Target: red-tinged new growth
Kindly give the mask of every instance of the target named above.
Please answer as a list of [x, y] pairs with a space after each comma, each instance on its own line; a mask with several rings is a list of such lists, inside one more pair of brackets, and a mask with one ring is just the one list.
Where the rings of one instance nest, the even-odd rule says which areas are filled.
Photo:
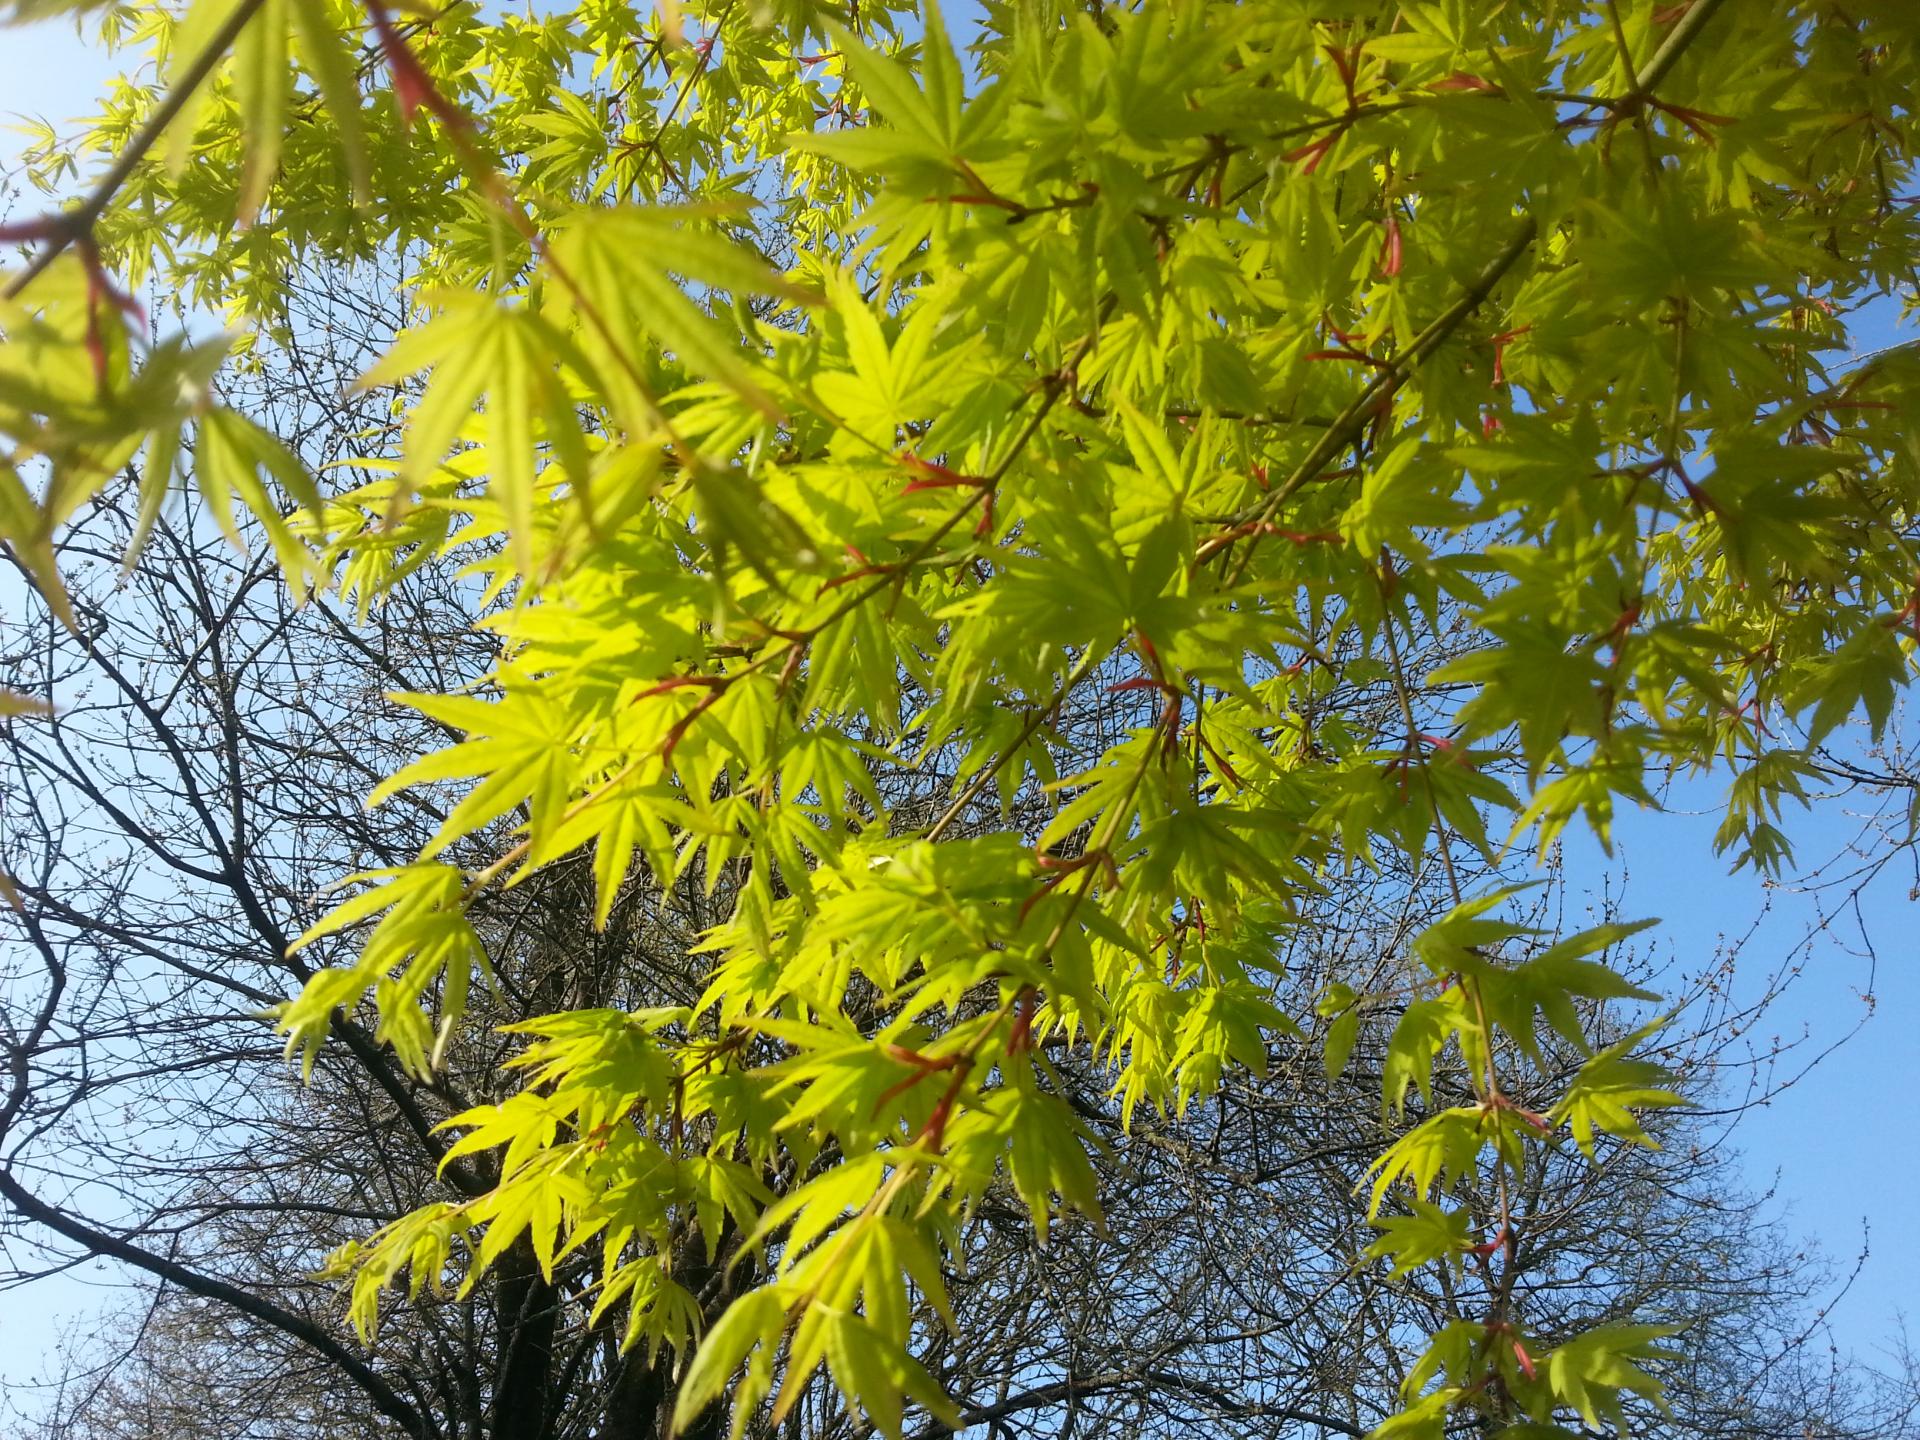
[[1546, 1116], [1520, 1105], [1501, 1092], [1493, 1091], [1481, 1105], [1481, 1111], [1489, 1116], [1502, 1111], [1514, 1114], [1521, 1121], [1542, 1135], [1551, 1135], [1554, 1126]]
[[382, 56], [388, 66], [403, 125], [410, 127], [415, 113], [425, 108], [451, 129], [464, 132], [470, 127], [467, 117], [443, 95], [394, 23], [383, 0], [367, 0], [368, 13], [376, 35]]
[[994, 504], [996, 484], [990, 477], [962, 474], [940, 464], [903, 452], [899, 458], [908, 468], [920, 476], [903, 487], [902, 494], [957, 488], [974, 490], [982, 496], [982, 515], [973, 533], [977, 539], [991, 534], [995, 524]]
[[1320, 544], [1340, 545], [1345, 543], [1345, 537], [1330, 531], [1301, 532], [1284, 528], [1271, 521], [1251, 520], [1231, 527], [1202, 541], [1196, 548], [1196, 560], [1204, 561], [1226, 546], [1239, 539], [1254, 536], [1270, 536], [1284, 539], [1297, 546]]
[[1525, 324], [1492, 336], [1488, 342], [1494, 347], [1494, 360], [1491, 384], [1497, 388], [1506, 384], [1505, 359], [1507, 348], [1513, 343], [1532, 330], [1531, 324]]
[[1397, 277], [1401, 273], [1403, 260], [1403, 246], [1401, 228], [1395, 214], [1389, 209], [1383, 219], [1384, 243], [1380, 262], [1382, 274], [1389, 278]]
[[1425, 87], [1428, 91], [1444, 93], [1453, 92], [1474, 92], [1496, 96], [1505, 95], [1502, 87], [1479, 76], [1467, 72], [1455, 71], [1446, 78], [1429, 84]]
[[1537, 1379], [1533, 1360], [1523, 1342], [1516, 1338], [1511, 1341], [1512, 1350], [1516, 1363], [1529, 1382]]
[[1896, 629], [1907, 628], [1911, 631], [1916, 641], [1920, 641], [1920, 575], [1916, 575], [1913, 588], [1905, 605], [1896, 613], [1888, 617], [1884, 623], [1890, 628]]
[[1039, 992], [1033, 985], [1022, 986], [1017, 998], [1013, 1022], [1006, 1048], [1009, 1056], [1023, 1054], [1032, 1044], [1031, 1032], [1039, 1001]]
[[145, 311], [132, 296], [115, 284], [107, 271], [85, 214], [55, 214], [0, 226], [0, 243], [53, 244], [69, 242], [80, 257], [87, 279], [87, 318], [84, 342], [97, 387], [104, 396], [107, 387], [109, 364], [102, 312], [116, 313], [136, 326], [145, 326]]

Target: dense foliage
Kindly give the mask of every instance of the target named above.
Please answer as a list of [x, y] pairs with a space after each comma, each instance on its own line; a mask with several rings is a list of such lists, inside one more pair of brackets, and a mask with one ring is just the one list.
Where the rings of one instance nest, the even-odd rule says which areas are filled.
[[[1920, 19], [1902, 0], [1865, 3], [990, 3], [954, 39], [933, 6], [594, 4], [547, 18], [294, 0], [200, 0], [185, 18], [134, 5], [106, 23], [160, 60], [162, 87], [123, 86], [91, 136], [109, 163], [77, 207], [3, 229], [29, 248], [0, 305], [0, 533], [67, 624], [55, 542], [111, 478], [136, 463], [141, 503], [129, 564], [181, 473], [236, 536], [245, 507], [297, 596], [327, 588], [364, 613], [424, 565], [461, 556], [498, 659], [477, 684], [407, 701], [458, 742], [411, 759], [371, 797], [434, 796], [446, 813], [415, 859], [363, 874], [299, 945], [358, 944], [276, 1013], [305, 1063], [356, 1014], [415, 1076], [439, 1069], [492, 962], [483, 901], [590, 853], [594, 919], [684, 885], [728, 902], [700, 939], [703, 992], [684, 1005], [563, 1010], [518, 1024], [517, 1092], [455, 1116], [447, 1163], [488, 1153], [498, 1181], [385, 1226], [336, 1257], [370, 1336], [387, 1286], [471, 1285], [523, 1241], [543, 1270], [594, 1253], [598, 1309], [624, 1313], [626, 1342], [678, 1355], [681, 1424], [730, 1393], [735, 1424], [786, 1414], [823, 1366], [851, 1409], [897, 1437], [907, 1405], [963, 1421], [913, 1351], [913, 1315], [942, 1314], [961, 1221], [1008, 1179], [1042, 1243], [1071, 1214], [1099, 1223], [1091, 1130], [1063, 1070], [1100, 1072], [1123, 1122], [1203, 1104], [1286, 1034], [1314, 1034], [1331, 1084], [1388, 1007], [1378, 1104], [1416, 1122], [1348, 1177], [1367, 1192], [1376, 1261], [1443, 1274], [1449, 1306], [1379, 1435], [1437, 1436], [1466, 1414], [1525, 1436], [1616, 1421], [1689, 1340], [1651, 1323], [1539, 1334], [1514, 1296], [1536, 1157], [1650, 1144], [1644, 1116], [1679, 1099], [1646, 1050], [1660, 1013], [1605, 957], [1635, 925], [1544, 935], [1496, 872], [1635, 801], [1661, 771], [1708, 770], [1727, 786], [1726, 855], [1767, 870], [1790, 856], [1780, 816], [1818, 773], [1816, 749], [1856, 716], [1878, 735], [1920, 639], [1911, 355], [1840, 364], [1862, 309], [1910, 292], [1915, 241], [1908, 128]], [[404, 256], [415, 323], [363, 378], [393, 402], [356, 456], [305, 456], [223, 397], [222, 371], [301, 337], [279, 293], [301, 265]], [[1302, 998], [1284, 974], [1295, 931], [1360, 871], [1434, 877], [1450, 909]], [[181, 300], [182, 335], [143, 342], [124, 288], [153, 278]], [[1057, 726], [1090, 691], [1110, 697], [1096, 745]], [[1462, 1187], [1497, 1197], [1482, 1226]], [[1432, 1083], [1456, 1059], [1467, 1093]]]

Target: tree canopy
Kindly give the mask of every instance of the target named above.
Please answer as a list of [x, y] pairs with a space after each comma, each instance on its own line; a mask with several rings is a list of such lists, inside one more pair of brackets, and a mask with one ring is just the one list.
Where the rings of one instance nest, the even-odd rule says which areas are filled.
[[[41, 178], [89, 187], [72, 206], [0, 226], [22, 256], [0, 285], [0, 534], [57, 619], [80, 635], [94, 622], [63, 585], [60, 540], [124, 474], [138, 492], [124, 563], [136, 568], [180, 481], [233, 541], [265, 541], [289, 590], [367, 617], [423, 569], [457, 564], [486, 673], [403, 701], [450, 744], [405, 756], [368, 803], [440, 807], [417, 852], [350, 876], [293, 950], [330, 958], [272, 1016], [304, 1067], [349, 1032], [429, 1082], [489, 1008], [504, 943], [489, 906], [577, 860], [591, 872], [583, 928], [679, 888], [723, 901], [689, 944], [698, 993], [633, 1009], [566, 992], [510, 1026], [516, 1089], [450, 1116], [443, 1166], [486, 1156], [488, 1183], [383, 1224], [334, 1257], [362, 1334], [377, 1343], [385, 1292], [474, 1286], [522, 1245], [545, 1280], [581, 1257], [627, 1345], [673, 1356], [677, 1426], [720, 1406], [779, 1425], [821, 1372], [863, 1421], [894, 1437], [967, 1423], [914, 1345], [915, 1326], [943, 1320], [963, 1222], [1009, 1183], [1041, 1245], [1062, 1225], [1101, 1225], [1097, 1129], [1066, 1072], [1097, 1074], [1122, 1128], [1206, 1104], [1285, 1041], [1311, 1041], [1329, 1088], [1388, 1014], [1368, 1115], [1392, 1122], [1346, 1170], [1377, 1233], [1365, 1263], [1440, 1276], [1448, 1309], [1398, 1381], [1404, 1407], [1376, 1435], [1435, 1438], [1472, 1423], [1519, 1440], [1620, 1424], [1686, 1353], [1690, 1332], [1630, 1318], [1544, 1333], [1516, 1295], [1542, 1157], [1596, 1164], [1645, 1145], [1684, 1087], [1658, 1060], [1666, 1008], [1615, 961], [1639, 921], [1561, 931], [1528, 907], [1528, 867], [1574, 825], [1608, 839], [1615, 804], [1655, 805], [1662, 776], [1691, 772], [1725, 788], [1720, 864], [1788, 865], [1788, 822], [1856, 732], [1881, 737], [1920, 644], [1916, 354], [1853, 355], [1860, 328], [1912, 297], [1917, 241], [1910, 127], [1920, 16], [1906, 1], [1160, 0], [919, 5], [722, 0], [528, 14], [325, 0], [200, 0], [104, 10], [104, 28], [155, 69], [118, 87], [78, 151], [47, 142]], [[381, 403], [348, 452], [319, 454], [244, 401], [244, 377], [313, 337], [286, 295], [299, 274], [381, 257], [404, 270], [409, 325], [358, 382]], [[1441, 891], [1440, 914], [1300, 986], [1288, 958], [1353, 885]], [[405, 1396], [374, 1403], [408, 1433], [430, 1434]], [[171, 298], [166, 325], [129, 298], [143, 288]], [[8, 692], [16, 718], [62, 697]]]

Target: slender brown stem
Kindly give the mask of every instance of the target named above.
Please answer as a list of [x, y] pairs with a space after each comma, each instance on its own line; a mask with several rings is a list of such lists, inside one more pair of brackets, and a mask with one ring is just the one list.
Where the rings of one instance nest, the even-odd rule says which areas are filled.
[[[1417, 366], [1454, 332], [1462, 321], [1475, 310], [1538, 237], [1538, 222], [1530, 216], [1521, 219], [1502, 251], [1471, 282], [1458, 300], [1425, 328], [1406, 349], [1379, 371], [1334, 421], [1291, 474], [1258, 503], [1232, 516], [1233, 523], [1270, 522], [1286, 499], [1317, 476], [1340, 451], [1357, 440], [1382, 403], [1388, 402]], [[1639, 75], [1637, 94], [1641, 98], [1662, 81], [1726, 0], [1697, 0]], [[1255, 529], [1229, 575], [1229, 583], [1236, 584], [1243, 577], [1263, 531]]]
[[1088, 675], [1101, 651], [1090, 644], [1061, 682], [1052, 699], [1045, 705], [1033, 710], [1017, 735], [992, 761], [982, 767], [936, 820], [928, 832], [927, 839], [936, 842], [946, 830], [964, 811], [1006, 764], [1032, 737], [1049, 717], [1057, 713], [1067, 696]]
[[[1232, 524], [1270, 523], [1286, 500], [1317, 476], [1336, 455], [1358, 439], [1379, 409], [1418, 367], [1477, 308], [1538, 237], [1538, 223], [1530, 217], [1522, 219], [1499, 254], [1477, 275], [1458, 299], [1431, 322], [1413, 341], [1382, 368], [1340, 413], [1294, 470], [1259, 502], [1230, 517]], [[1229, 575], [1229, 584], [1237, 584], [1243, 576], [1263, 530], [1255, 529]]]
[[1696, 0], [1695, 4], [1677, 23], [1655, 55], [1640, 72], [1639, 89], [1643, 96], [1662, 81], [1726, 0]]

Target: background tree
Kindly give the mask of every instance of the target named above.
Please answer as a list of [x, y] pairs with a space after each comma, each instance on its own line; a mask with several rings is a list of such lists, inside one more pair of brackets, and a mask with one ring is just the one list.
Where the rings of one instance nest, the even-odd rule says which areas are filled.
[[[16, 723], [9, 752], [10, 872], [22, 878], [23, 933], [60, 957], [58, 994], [13, 975], [9, 1024], [18, 1037], [46, 997], [56, 1003], [38, 1047], [14, 1054], [28, 1090], [7, 1174], [69, 1224], [63, 1235], [19, 1215], [13, 1239], [48, 1257], [11, 1277], [16, 1287], [66, 1256], [143, 1254], [168, 1266], [166, 1282], [65, 1351], [66, 1372], [32, 1423], [45, 1436], [390, 1434], [355, 1377], [293, 1328], [307, 1325], [359, 1358], [333, 1288], [311, 1279], [329, 1250], [462, 1186], [435, 1180], [442, 1145], [417, 1122], [497, 1095], [502, 1048], [481, 1029], [448, 1051], [434, 1087], [413, 1085], [368, 1044], [324, 1050], [308, 1087], [295, 1084], [253, 1012], [302, 976], [283, 954], [327, 877], [412, 843], [401, 820], [369, 817], [358, 799], [371, 773], [420, 738], [380, 690], [483, 669], [485, 653], [450, 658], [421, 637], [464, 633], [446, 618], [469, 600], [440, 568], [423, 569], [363, 626], [321, 601], [293, 611], [264, 561], [245, 561], [191, 512], [161, 521], [133, 586], [112, 585], [127, 517], [109, 502], [62, 547], [76, 602], [94, 627], [76, 638], [44, 612], [16, 627], [16, 673], [63, 700], [56, 720]], [[1096, 1160], [1107, 1233], [1061, 1224], [1040, 1251], [1009, 1187], [984, 1204], [947, 1279], [961, 1324], [957, 1342], [922, 1313], [928, 1365], [981, 1422], [1088, 1434], [1161, 1432], [1206, 1423], [1249, 1435], [1362, 1433], [1391, 1412], [1404, 1335], [1432, 1328], [1446, 1298], [1363, 1257], [1374, 1235], [1351, 1188], [1351, 1162], [1384, 1143], [1373, 1110], [1390, 1011], [1370, 1012], [1349, 1073], [1329, 1085], [1318, 1037], [1275, 1044], [1266, 1080], [1238, 1080], [1186, 1116], [1121, 1126], [1098, 1071], [1057, 1055], [1071, 1101], [1104, 1142]], [[1904, 1401], [1859, 1370], [1808, 1377], [1794, 1358], [1824, 1273], [1816, 1260], [1793, 1256], [1728, 1180], [1729, 1161], [1696, 1120], [1669, 1124], [1664, 1154], [1622, 1149], [1602, 1172], [1563, 1159], [1538, 1180], [1534, 1208], [1554, 1217], [1522, 1274], [1542, 1331], [1649, 1311], [1716, 1332], [1709, 1374], [1670, 1381], [1679, 1434], [1800, 1435], [1815, 1416], [1832, 1436], [1902, 1435]], [[665, 1417], [617, 1414], [622, 1368], [586, 1291], [559, 1289], [508, 1311], [505, 1285], [456, 1303], [426, 1297], [391, 1316], [367, 1362], [378, 1379], [453, 1435], [514, 1433], [501, 1408], [538, 1413], [538, 1434], [649, 1434]], [[657, 1004], [698, 993], [697, 913], [658, 930], [590, 927], [588, 889], [557, 875], [488, 917], [502, 1019], [542, 1013], [558, 994]], [[1331, 979], [1390, 956], [1445, 900], [1403, 872], [1341, 885], [1276, 959], [1289, 1012], [1306, 1015]], [[1675, 1062], [1744, 1108], [1760, 1098], [1721, 1073], [1737, 1034], [1760, 1018], [1725, 1001], [1685, 1028], [1694, 1053]], [[1055, 720], [1054, 735], [1093, 754], [1127, 701], [1111, 695]], [[796, 1413], [805, 1434], [858, 1430], [820, 1386]], [[933, 808], [953, 778], [941, 773], [886, 797], [895, 813]], [[525, 1321], [552, 1338], [516, 1386], [506, 1376]], [[248, 846], [241, 883], [218, 879], [235, 835], [284, 837]], [[352, 373], [335, 356], [309, 352], [296, 367], [309, 376]], [[1049, 817], [1037, 790], [1014, 800], [1030, 828]], [[274, 1307], [267, 1319], [237, 1308], [217, 1283]], [[621, 914], [660, 913], [639, 879]], [[39, 796], [60, 801], [59, 819], [30, 828]], [[1329, 696], [1329, 714], [1394, 701]], [[105, 556], [98, 593], [85, 582], [87, 555]], [[1590, 1213], [1609, 1217], [1602, 1234], [1580, 1234]], [[263, 373], [263, 397], [295, 388]]]
[[[1222, 1420], [1251, 1435], [1363, 1428], [1390, 1409], [1398, 1330], [1428, 1325], [1443, 1300], [1383, 1282], [1384, 1265], [1353, 1267], [1371, 1238], [1342, 1159], [1375, 1152], [1381, 1137], [1368, 1117], [1386, 1035], [1375, 1022], [1359, 1040], [1351, 1083], [1329, 1090], [1314, 1046], [1278, 1048], [1267, 1082], [1230, 1085], [1207, 1111], [1123, 1132], [1095, 1074], [1072, 1074], [1074, 1101], [1113, 1147], [1099, 1168], [1110, 1234], [1066, 1227], [1038, 1252], [1010, 1191], [984, 1208], [953, 1283], [966, 1345], [933, 1341], [948, 1388], [1026, 1426], [1133, 1433]], [[276, 964], [280, 953], [207, 904], [207, 889], [168, 881], [145, 841], [125, 835], [148, 855], [116, 904], [91, 901], [113, 924], [84, 926], [97, 952], [88, 964], [66, 943], [69, 1024], [45, 1056], [70, 1072], [84, 1052], [90, 1091], [18, 1164], [39, 1183], [50, 1159], [107, 1167], [123, 1214], [133, 1191], [153, 1198], [114, 1238], [148, 1246], [165, 1234], [167, 1259], [265, 1298], [352, 1345], [331, 1293], [307, 1274], [332, 1245], [435, 1196], [432, 1151], [344, 1052], [327, 1051], [309, 1089], [296, 1087], [221, 979]], [[1577, 1224], [1588, 1209], [1570, 1202], [1590, 1186], [1614, 1187], [1605, 1236], [1554, 1236], [1537, 1280], [1548, 1312], [1659, 1313], [1725, 1328], [1710, 1380], [1674, 1386], [1684, 1434], [1801, 1434], [1810, 1416], [1839, 1413], [1829, 1434], [1900, 1434], [1898, 1414], [1882, 1407], [1857, 1416], [1824, 1390], [1770, 1393], [1767, 1374], [1802, 1322], [1795, 1302], [1819, 1276], [1752, 1233], [1754, 1206], [1733, 1202], [1719, 1151], [1687, 1124], [1661, 1157], [1628, 1150], [1596, 1177], [1582, 1163], [1560, 1167], [1543, 1204]], [[71, 1376], [44, 1428], [49, 1435], [210, 1434], [384, 1433], [380, 1420], [312, 1347], [187, 1286], [152, 1298], [101, 1344], [76, 1348]], [[504, 1328], [484, 1291], [472, 1306], [415, 1305], [391, 1321], [373, 1358], [396, 1392], [426, 1398], [454, 1433], [485, 1433]], [[306, 747], [296, 780], [307, 873], [360, 834], [355, 777], [404, 713], [374, 705], [349, 751]], [[1325, 973], [1351, 973], [1346, 949], [1391, 953], [1390, 928], [1413, 926], [1403, 878], [1366, 890], [1349, 885], [1316, 925], [1311, 950], [1285, 956], [1308, 1009]], [[603, 1429], [607, 1375], [573, 1347], [596, 1347], [584, 1297], [557, 1300], [555, 1356], [541, 1382], [552, 1433], [633, 1433]], [[237, 768], [243, 807], [252, 807], [289, 746], [278, 701], [213, 743], [239, 750], [234, 766], [211, 756], [202, 779], [212, 795]], [[169, 995], [170, 1044], [153, 1037], [154, 979], [128, 953], [127, 934], [181, 937], [154, 949], [171, 962], [194, 936], [191, 989]], [[149, 764], [116, 788], [115, 809], [153, 816], [180, 799]], [[65, 710], [68, 745], [100, 769], [73, 732], [105, 714], [104, 736], [128, 735], [138, 714], [122, 696], [97, 711]], [[121, 600], [99, 645], [131, 647], [149, 610], [179, 623], [182, 608]], [[519, 923], [589, 932], [578, 901], [543, 892]], [[341, 634], [318, 608], [283, 621], [273, 652]], [[499, 1058], [451, 1053], [443, 1084], [476, 1094]], [[58, 1113], [66, 1097], [53, 1066], [36, 1064], [37, 1110]], [[304, 885], [263, 880], [266, 909], [308, 905]], [[849, 1423], [823, 1394], [800, 1423], [825, 1434]], [[317, 704], [316, 686], [283, 683], [237, 688]], [[1713, 1045], [1751, 1017], [1720, 1015], [1694, 1025]], [[112, 1069], [114, 1043], [146, 1036], [124, 1081]], [[75, 783], [19, 782], [8, 793], [77, 793]], [[145, 671], [170, 692], [180, 670], [152, 655]], [[220, 605], [212, 624], [239, 633], [257, 624]], [[189, 655], [208, 649], [205, 634], [167, 632]], [[29, 905], [52, 931], [77, 913], [46, 914], [36, 894]], [[278, 856], [262, 868], [276, 878], [302, 873]], [[207, 955], [210, 935], [237, 927], [238, 937]], [[76, 1110], [110, 1113], [110, 1122], [74, 1125]], [[334, 661], [336, 684], [361, 666]], [[117, 995], [129, 1013], [103, 1019]], [[323, 824], [319, 801], [342, 800]], [[1751, 1386], [1762, 1396], [1726, 1405]]]
[[[934, 9], [683, 6], [493, 22], [460, 6], [406, 21], [321, 0], [203, 0], [187, 17], [123, 11], [168, 76], [159, 93], [124, 86], [95, 139], [117, 157], [77, 207], [5, 230], [32, 249], [0, 312], [0, 529], [51, 616], [99, 660], [100, 634], [60, 554], [138, 451], [128, 550], [147, 556], [185, 440], [213, 529], [248, 508], [296, 598], [327, 589], [353, 614], [425, 585], [427, 631], [470, 622], [488, 639], [484, 677], [442, 656], [389, 780], [364, 885], [294, 938], [260, 902], [255, 832], [209, 808], [194, 766], [219, 746], [167, 744], [199, 881], [227, 886], [270, 958], [305, 983], [275, 1017], [307, 1067], [346, 1065], [452, 1184], [337, 1254], [362, 1334], [379, 1335], [388, 1287], [491, 1296], [490, 1391], [463, 1408], [403, 1392], [311, 1321], [220, 1291], [349, 1374], [369, 1407], [418, 1435], [483, 1414], [493, 1434], [549, 1434], [562, 1299], [626, 1318], [573, 1350], [635, 1426], [751, 1428], [955, 1426], [1045, 1379], [966, 1355], [970, 1337], [1025, 1334], [1021, 1292], [951, 1282], [1009, 1187], [1049, 1243], [1101, 1220], [1100, 1131], [1257, 1124], [1234, 1087], [1311, 1047], [1334, 1111], [1338, 1203], [1311, 1187], [1330, 1289], [1359, 1181], [1369, 1253], [1407, 1283], [1362, 1280], [1386, 1370], [1344, 1377], [1348, 1427], [1393, 1436], [1616, 1425], [1725, 1364], [1678, 1274], [1603, 1243], [1657, 1210], [1634, 1159], [1688, 1083], [1617, 956], [1630, 924], [1544, 935], [1504, 876], [1503, 830], [1543, 850], [1675, 766], [1729, 772], [1725, 851], [1765, 869], [1788, 857], [1779, 811], [1823, 774], [1820, 749], [1856, 713], [1882, 738], [1914, 646], [1910, 355], [1832, 372], [1850, 317], [1912, 274], [1905, 109], [1917, 38], [1903, 9], [1819, 5], [1289, 6], [992, 7], [968, 21], [970, 76]], [[227, 308], [266, 341], [298, 339], [279, 295], [304, 265], [397, 255], [420, 298], [368, 377], [394, 409], [351, 441], [361, 473], [322, 491], [298, 430], [216, 377], [226, 345], [188, 338], [135, 346], [117, 273]], [[63, 1214], [23, 1181], [72, 938], [134, 890], [94, 892], [66, 939], [33, 930], [79, 837], [36, 791], [19, 894], [45, 997], [16, 1030], [4, 1199], [56, 1230]], [[1301, 941], [1360, 873], [1383, 875], [1392, 909], [1338, 965]], [[200, 646], [178, 657], [195, 725], [232, 730], [233, 674]], [[523, 1083], [460, 1087], [471, 1027], [532, 1013], [506, 1042]], [[1286, 1370], [1233, 1394], [1203, 1374], [1192, 1393], [1245, 1420], [1286, 1418]], [[292, 775], [341, 702], [295, 715], [279, 762]], [[1341, 1090], [1374, 1030], [1384, 1111]], [[1165, 1268], [1204, 1267], [1208, 1229], [1169, 1224]], [[1061, 1313], [1129, 1315], [1124, 1287], [1094, 1285]], [[1127, 1383], [1181, 1391], [1189, 1376], [1152, 1360]], [[119, 830], [151, 849], [182, 839], [131, 814]], [[116, 1056], [150, 1042], [147, 1020], [99, 1037]], [[1069, 1356], [1063, 1425], [1091, 1403]]]

